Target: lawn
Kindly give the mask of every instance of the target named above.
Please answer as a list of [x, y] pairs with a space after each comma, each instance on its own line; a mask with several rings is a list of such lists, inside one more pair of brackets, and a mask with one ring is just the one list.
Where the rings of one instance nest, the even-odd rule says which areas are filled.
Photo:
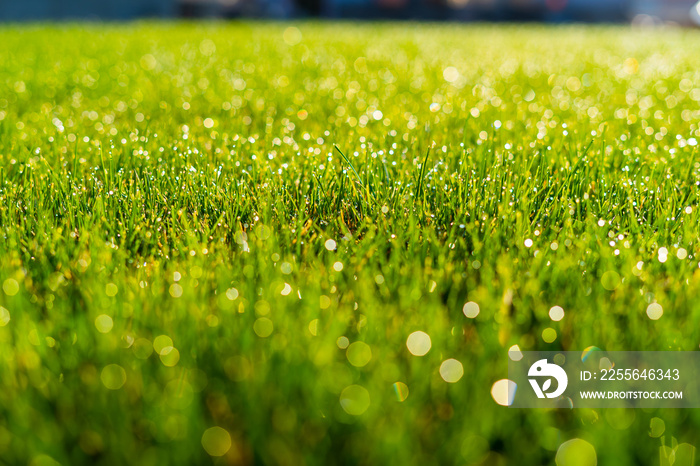
[[[590, 447], [601, 465], [671, 464], [661, 447], [700, 446], [700, 414], [695, 410], [522, 410], [505, 407], [497, 381], [507, 378], [508, 349], [516, 345], [522, 350], [697, 350], [700, 343], [700, 154], [700, 34], [693, 30], [636, 30], [623, 27], [567, 27], [388, 24], [236, 23], [175, 23], [3, 25], [0, 33], [0, 464], [64, 465], [325, 464], [457, 464], [590, 466]], [[680, 452], [674, 464], [691, 464]]]

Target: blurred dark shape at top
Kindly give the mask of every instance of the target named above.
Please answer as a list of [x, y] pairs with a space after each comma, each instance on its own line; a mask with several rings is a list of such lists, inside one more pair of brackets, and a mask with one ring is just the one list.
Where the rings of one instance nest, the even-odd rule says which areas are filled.
[[0, 0], [0, 21], [62, 20], [83, 19], [106, 20], [126, 20], [140, 18], [230, 18], [238, 17], [277, 18], [322, 17], [329, 18], [494, 21], [591, 22], [631, 22], [641, 25], [672, 23], [685, 25], [691, 23], [691, 11], [696, 0]]
[[0, 0], [0, 20], [11, 21], [92, 19], [125, 20], [137, 18], [158, 17], [171, 17], [176, 15], [178, 2], [171, 0]]

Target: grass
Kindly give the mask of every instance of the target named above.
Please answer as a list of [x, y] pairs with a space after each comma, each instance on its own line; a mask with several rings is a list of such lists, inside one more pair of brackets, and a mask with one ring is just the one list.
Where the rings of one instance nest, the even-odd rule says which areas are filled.
[[[696, 350], [700, 341], [699, 205], [700, 37], [696, 31], [587, 27], [540, 27], [389, 24], [174, 24], [3, 25], [0, 29], [0, 414], [0, 463], [5, 464], [450, 464], [554, 464], [586, 444], [561, 444], [578, 437], [594, 447], [599, 465], [670, 464], [662, 446], [698, 446], [700, 418], [696, 410], [510, 410], [494, 402], [492, 384], [507, 377], [507, 350], [517, 344], [521, 350]], [[416, 330], [429, 335], [432, 347], [423, 357], [410, 354], [406, 339]], [[564, 319], [552, 322], [547, 313], [554, 305], [564, 308]], [[664, 314], [652, 321], [645, 310], [656, 301]], [[416, 336], [414, 354], [426, 349], [425, 337]]]

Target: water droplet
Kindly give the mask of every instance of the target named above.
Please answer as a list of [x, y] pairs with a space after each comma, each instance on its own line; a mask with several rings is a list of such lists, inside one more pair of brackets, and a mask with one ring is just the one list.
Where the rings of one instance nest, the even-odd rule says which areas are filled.
[[649, 318], [653, 320], [657, 320], [660, 319], [663, 314], [663, 309], [661, 305], [657, 303], [651, 303], [647, 308], [646, 312]]
[[606, 271], [601, 278], [601, 283], [604, 288], [609, 291], [615, 290], [620, 284], [620, 275], [615, 271]]
[[104, 367], [101, 373], [100, 377], [102, 382], [105, 387], [111, 390], [117, 390], [121, 388], [125, 384], [126, 380], [126, 373], [124, 369], [120, 366], [116, 364], [111, 364]]
[[113, 319], [109, 315], [103, 314], [97, 317], [95, 321], [95, 325], [98, 331], [102, 333], [107, 333], [111, 331], [113, 327]]
[[274, 328], [273, 321], [266, 317], [262, 317], [257, 319], [254, 323], [254, 331], [259, 337], [264, 338], [269, 337], [272, 333]]
[[370, 407], [370, 394], [365, 388], [359, 385], [350, 385], [341, 391], [340, 399], [340, 403], [345, 412], [351, 415], [358, 416], [364, 413]]
[[653, 417], [650, 422], [650, 429], [649, 433], [650, 437], [654, 438], [658, 438], [662, 436], [665, 431], [665, 422], [661, 419], [657, 417]]
[[19, 290], [19, 285], [18, 283], [15, 279], [9, 278], [4, 281], [3, 285], [3, 289], [4, 293], [8, 296], [13, 296], [17, 294]]
[[298, 28], [294, 27], [289, 27], [285, 29], [283, 35], [283, 39], [285, 43], [291, 46], [295, 45], [301, 42], [302, 38], [302, 33]]
[[560, 321], [564, 318], [565, 313], [562, 307], [558, 306], [553, 306], [549, 311], [549, 317], [554, 321]]
[[443, 379], [444, 380], [449, 383], [456, 383], [463, 377], [464, 371], [462, 363], [455, 359], [446, 359], [441, 365], [440, 370], [440, 374]]
[[397, 401], [402, 402], [406, 400], [409, 394], [409, 390], [407, 385], [401, 382], [397, 382], [393, 384], [393, 385], [395, 396], [396, 394]]
[[118, 292], [118, 287], [113, 283], [108, 283], [105, 288], [105, 292], [107, 296], [112, 297], [114, 297]]
[[204, 449], [210, 456], [219, 457], [224, 456], [230, 449], [232, 445], [231, 437], [228, 431], [220, 427], [216, 426], [206, 430], [202, 436], [201, 442]]
[[11, 317], [9, 311], [5, 308], [1, 306], [0, 307], [0, 327], [3, 327], [7, 325], [11, 319]]
[[478, 304], [472, 301], [465, 303], [463, 307], [463, 312], [465, 316], [472, 319], [477, 317], [480, 312], [480, 309]]
[[594, 447], [588, 442], [578, 438], [576, 438], [565, 442], [560, 445], [556, 454], [555, 461], [557, 466], [595, 466], [597, 463], [597, 457]]
[[523, 355], [518, 345], [513, 345], [508, 349], [509, 358], [514, 361], [520, 361], [523, 357]]
[[169, 293], [173, 298], [177, 298], [181, 297], [183, 293], [183, 289], [181, 285], [175, 283], [169, 286]]
[[443, 76], [446, 81], [452, 83], [456, 82], [459, 78], [460, 74], [457, 68], [456, 68], [452, 66], [448, 66], [450, 67], [445, 68], [443, 72]]
[[547, 328], [543, 330], [542, 335], [543, 340], [547, 343], [551, 343], [555, 341], [557, 337], [557, 333], [555, 329], [551, 328]]
[[353, 366], [358, 367], [363, 367], [371, 361], [372, 354], [370, 346], [360, 340], [349, 345], [347, 349], [346, 355], [348, 360]]
[[160, 335], [155, 338], [153, 342], [153, 348], [157, 354], [161, 354], [164, 348], [173, 346], [173, 340], [166, 335]]
[[180, 354], [178, 350], [172, 346], [167, 346], [161, 350], [160, 355], [161, 362], [167, 367], [172, 367], [178, 364], [180, 358]]
[[337, 339], [337, 346], [341, 349], [346, 349], [349, 345], [349, 340], [347, 337], [343, 336], [342, 336]]
[[423, 356], [429, 352], [431, 348], [431, 341], [430, 336], [426, 333], [422, 331], [417, 331], [410, 334], [407, 339], [406, 345], [410, 353], [415, 356]]
[[513, 402], [516, 390], [517, 390], [517, 385], [514, 381], [507, 379], [501, 379], [494, 383], [491, 390], [491, 395], [496, 403], [502, 406], [510, 406]]

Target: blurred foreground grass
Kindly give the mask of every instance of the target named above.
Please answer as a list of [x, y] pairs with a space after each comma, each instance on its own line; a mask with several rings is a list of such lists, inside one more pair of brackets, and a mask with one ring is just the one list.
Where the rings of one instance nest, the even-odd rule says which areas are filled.
[[[616, 410], [524, 411], [507, 409], [499, 381], [507, 376], [507, 350], [580, 350], [593, 345], [608, 350], [695, 350], [700, 342], [699, 189], [700, 37], [695, 31], [389, 24], [142, 24], [123, 25], [3, 26], [0, 30], [0, 405], [0, 464], [28, 464], [417, 464], [591, 464], [591, 447], [600, 465], [671, 464], [660, 447], [682, 445], [674, 464], [689, 464], [700, 422], [697, 410]], [[561, 321], [549, 318], [553, 305], [565, 310]]]

